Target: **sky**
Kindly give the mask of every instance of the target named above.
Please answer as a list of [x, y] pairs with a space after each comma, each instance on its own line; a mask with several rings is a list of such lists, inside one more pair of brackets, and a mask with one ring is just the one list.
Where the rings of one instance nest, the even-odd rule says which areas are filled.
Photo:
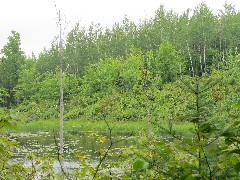
[[58, 34], [57, 20], [58, 18], [57, 13], [60, 9], [63, 22], [65, 37], [69, 31], [73, 29], [78, 21], [81, 27], [88, 27], [92, 22], [95, 24], [100, 23], [101, 27], [105, 28], [106, 26], [111, 27], [116, 22], [121, 22], [125, 16], [137, 23], [141, 20], [153, 17], [155, 12], [160, 6], [162, 3], [166, 10], [172, 10], [177, 13], [181, 14], [188, 8], [193, 9], [202, 2], [206, 3], [210, 7], [213, 12], [217, 12], [218, 9], [222, 9], [225, 2], [229, 4], [232, 3], [236, 9], [240, 10], [240, 0], [0, 0], [1, 3], [0, 8], [0, 50], [7, 42], [12, 30], [19, 32], [21, 37], [21, 49], [26, 53], [27, 57], [33, 53], [37, 55], [45, 48], [51, 47], [51, 43]]

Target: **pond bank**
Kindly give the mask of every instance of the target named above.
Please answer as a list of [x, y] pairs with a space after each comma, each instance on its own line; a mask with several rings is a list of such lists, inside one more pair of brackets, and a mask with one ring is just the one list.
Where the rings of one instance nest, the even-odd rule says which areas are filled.
[[[73, 120], [69, 121], [65, 121], [64, 124], [64, 129], [66, 132], [70, 132], [73, 134], [79, 134], [91, 131], [96, 131], [102, 134], [108, 134], [109, 132], [109, 127], [112, 129], [112, 133], [114, 134], [129, 135], [138, 134], [139, 131], [147, 129], [146, 128], [146, 122], [141, 121], [137, 122], [128, 122], [124, 121], [120, 122], [108, 122], [109, 126], [110, 127], [107, 126], [106, 122], [102, 121], [94, 122], [76, 120]], [[43, 120], [39, 121], [35, 121], [27, 123], [22, 123], [22, 122], [17, 124], [18, 128], [13, 132], [19, 133], [24, 132], [28, 133], [47, 132], [58, 132], [59, 130], [59, 121], [57, 120]]]

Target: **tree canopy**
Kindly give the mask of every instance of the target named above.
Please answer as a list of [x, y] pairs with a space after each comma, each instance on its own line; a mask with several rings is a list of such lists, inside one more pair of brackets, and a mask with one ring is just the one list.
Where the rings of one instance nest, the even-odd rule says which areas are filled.
[[[122, 156], [127, 157], [125, 164], [119, 161], [116, 166], [127, 164], [124, 175], [133, 179], [199, 179], [235, 179], [239, 177], [240, 168], [239, 147], [239, 105], [240, 99], [238, 95], [240, 88], [240, 57], [239, 52], [240, 44], [238, 40], [240, 31], [240, 13], [231, 5], [226, 4], [218, 14], [214, 14], [206, 4], [201, 3], [195, 9], [186, 11], [180, 15], [172, 11], [166, 11], [163, 6], [159, 7], [151, 19], [146, 19], [137, 24], [125, 17], [122, 22], [116, 23], [110, 28], [103, 29], [99, 24], [83, 28], [78, 25], [68, 34], [63, 49], [63, 79], [65, 106], [65, 120], [117, 122], [145, 122], [147, 127], [145, 132], [140, 132], [136, 145], [122, 152]], [[42, 51], [37, 58], [26, 58], [20, 47], [20, 34], [13, 30], [7, 44], [1, 49], [0, 68], [0, 115], [6, 113], [12, 113], [24, 122], [53, 119], [58, 119], [59, 95], [59, 45], [53, 42], [51, 48]], [[80, 170], [76, 173], [93, 173], [96, 178], [97, 170], [94, 174], [91, 166], [84, 165], [89, 171], [84, 172]], [[0, 116], [0, 123], [7, 123], [13, 118], [6, 116]], [[187, 132], [177, 131], [176, 129], [187, 124], [190, 127]], [[2, 148], [1, 139], [0, 137], [0, 148]]]

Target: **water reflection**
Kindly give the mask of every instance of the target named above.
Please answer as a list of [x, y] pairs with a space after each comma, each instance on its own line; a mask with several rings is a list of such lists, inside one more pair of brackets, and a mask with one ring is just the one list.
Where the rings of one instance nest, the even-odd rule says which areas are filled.
[[[32, 134], [29, 133], [25, 134], [11, 134], [11, 138], [19, 142], [19, 147], [15, 149], [14, 158], [25, 158], [27, 154], [34, 152], [37, 156], [41, 157], [45, 154], [49, 154], [53, 157], [57, 157], [58, 148], [55, 142], [59, 142], [58, 135], [59, 134], [55, 134], [47, 132], [38, 132], [40, 133]], [[99, 149], [105, 147], [105, 148], [109, 146], [109, 139], [105, 143], [101, 143], [93, 136], [91, 136], [91, 133], [79, 133], [81, 134], [67, 132], [65, 133], [64, 146], [64, 152], [65, 160], [70, 161], [76, 161], [78, 158], [74, 155], [79, 152], [86, 155], [92, 159], [97, 158], [99, 153]], [[116, 135], [113, 137], [113, 141], [122, 140], [115, 144], [114, 143], [113, 149], [116, 154], [122, 148], [127, 147], [132, 144], [131, 137]]]

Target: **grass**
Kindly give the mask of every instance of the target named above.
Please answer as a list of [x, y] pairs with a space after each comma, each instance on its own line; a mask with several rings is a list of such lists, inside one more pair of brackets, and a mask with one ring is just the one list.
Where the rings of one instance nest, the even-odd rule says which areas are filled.
[[[75, 120], [71, 120], [69, 121], [65, 121], [64, 124], [64, 130], [69, 132], [78, 133], [89, 131], [96, 131], [104, 133], [104, 132], [108, 133], [108, 128], [107, 124], [103, 121], [94, 122]], [[57, 120], [42, 120], [38, 121], [35, 121], [27, 123], [19, 123], [16, 132], [28, 132], [35, 133], [43, 131], [58, 131], [59, 129], [59, 121]], [[121, 134], [130, 134], [139, 132], [141, 130], [146, 128], [146, 123], [144, 122], [110, 122], [109, 125], [112, 129], [113, 134], [114, 133]]]
[[[109, 130], [107, 125], [106, 122], [102, 121], [93, 122], [89, 121], [75, 120], [64, 121], [64, 130], [68, 132], [75, 133], [81, 133], [91, 131], [97, 131], [103, 133], [109, 133]], [[35, 121], [27, 123], [18, 123], [18, 128], [15, 132], [28, 132], [32, 133], [43, 132], [51, 132], [53, 131], [58, 132], [59, 130], [59, 121], [57, 120], [41, 120], [39, 121]], [[112, 128], [112, 132], [115, 134], [137, 134], [141, 131], [143, 130], [147, 130], [149, 126], [147, 122], [141, 121], [136, 122], [130, 121], [115, 122], [117, 121], [113, 122], [108, 122], [110, 127]], [[179, 133], [185, 133], [185, 134], [194, 128], [192, 124], [188, 123], [182, 123], [174, 126], [174, 130], [178, 132]], [[165, 124], [161, 125], [166, 128], [168, 126]]]

